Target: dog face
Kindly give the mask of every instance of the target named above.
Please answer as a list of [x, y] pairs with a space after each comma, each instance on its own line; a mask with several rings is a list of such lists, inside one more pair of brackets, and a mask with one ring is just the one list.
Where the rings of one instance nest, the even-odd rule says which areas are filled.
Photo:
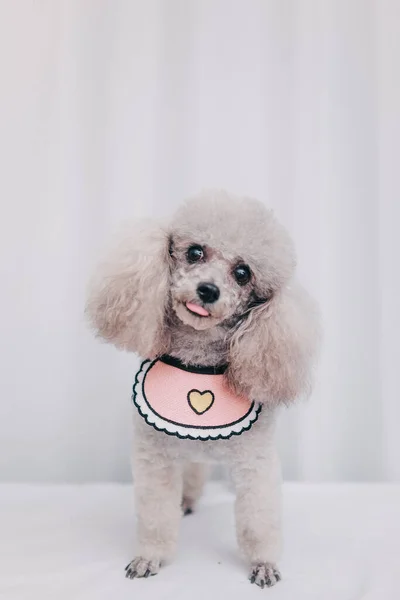
[[255, 288], [255, 275], [248, 261], [241, 256], [228, 253], [220, 248], [211, 246], [203, 241], [195, 238], [177, 236], [171, 240], [171, 254], [172, 258], [170, 291], [172, 308], [183, 323], [189, 325], [198, 330], [204, 330], [223, 323], [230, 325], [242, 317], [251, 307], [268, 299], [271, 293], [265, 298], [258, 298]]
[[204, 203], [189, 201], [178, 213], [175, 226], [170, 234], [170, 292], [172, 309], [183, 323], [201, 331], [222, 324], [230, 328], [254, 307], [269, 301], [277, 289], [290, 274], [294, 266], [291, 244], [287, 240], [287, 253], [282, 253], [281, 248], [283, 233], [270, 212], [258, 203], [250, 200], [244, 201], [230, 198], [222, 199], [218, 195], [218, 202], [209, 197]]

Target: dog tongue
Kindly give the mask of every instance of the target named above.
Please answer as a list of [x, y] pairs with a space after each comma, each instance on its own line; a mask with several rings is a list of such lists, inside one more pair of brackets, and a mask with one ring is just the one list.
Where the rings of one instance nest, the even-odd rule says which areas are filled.
[[203, 317], [209, 316], [209, 312], [204, 308], [194, 303], [188, 302], [187, 301], [186, 306], [191, 312], [193, 312], [198, 314], [201, 316], [205, 316]]

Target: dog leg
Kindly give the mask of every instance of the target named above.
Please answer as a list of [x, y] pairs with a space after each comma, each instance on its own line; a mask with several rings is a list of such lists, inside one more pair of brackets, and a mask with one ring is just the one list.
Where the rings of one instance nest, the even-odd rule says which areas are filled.
[[232, 466], [232, 475], [236, 489], [236, 500], [235, 509], [237, 538], [240, 549], [250, 564], [249, 580], [261, 587], [274, 585], [282, 578], [275, 564], [279, 557], [281, 548], [281, 526], [280, 522], [281, 502], [281, 479], [279, 463], [275, 450], [270, 454], [245, 462], [239, 456]]
[[186, 463], [183, 474], [183, 484], [182, 507], [183, 514], [187, 515], [192, 513], [202, 493], [209, 469], [207, 465], [200, 463]]
[[134, 483], [137, 520], [138, 555], [126, 568], [126, 577], [130, 578], [141, 577], [147, 577], [157, 573], [162, 563], [168, 560], [173, 556], [176, 546], [181, 515], [182, 479], [182, 470], [181, 465], [175, 463], [161, 452], [151, 454], [146, 447], [134, 457]]

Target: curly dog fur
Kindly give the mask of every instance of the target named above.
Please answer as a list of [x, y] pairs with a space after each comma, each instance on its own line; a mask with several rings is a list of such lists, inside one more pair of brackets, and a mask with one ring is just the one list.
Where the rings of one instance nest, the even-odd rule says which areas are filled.
[[[155, 358], [168, 353], [187, 364], [216, 365], [228, 363], [227, 380], [233, 391], [264, 403], [263, 410], [257, 423], [245, 434], [222, 440], [207, 441], [180, 439], [155, 431], [136, 414], [133, 457], [138, 533], [138, 555], [127, 568], [127, 577], [146, 576], [156, 573], [163, 562], [170, 559], [175, 549], [183, 504], [186, 512], [192, 510], [201, 492], [207, 463], [222, 462], [230, 467], [236, 490], [235, 512], [238, 543], [249, 564], [251, 581], [263, 587], [272, 585], [281, 579], [277, 565], [281, 546], [280, 503], [280, 468], [274, 442], [276, 408], [310, 392], [318, 338], [318, 319], [313, 301], [294, 279], [296, 261], [292, 240], [270, 210], [256, 200], [241, 198], [219, 191], [210, 191], [186, 201], [168, 223], [142, 222], [127, 232], [110, 256], [101, 266], [92, 284], [86, 312], [98, 335], [119, 348], [137, 353], [145, 358]], [[205, 281], [214, 283], [220, 291], [218, 300], [210, 304], [202, 304], [197, 292], [198, 284]], [[234, 268], [239, 264], [247, 264], [251, 271], [250, 281], [242, 286], [234, 278]], [[187, 252], [194, 243], [204, 250], [203, 259], [191, 265]], [[187, 302], [201, 304], [209, 311], [206, 319], [186, 308]]]

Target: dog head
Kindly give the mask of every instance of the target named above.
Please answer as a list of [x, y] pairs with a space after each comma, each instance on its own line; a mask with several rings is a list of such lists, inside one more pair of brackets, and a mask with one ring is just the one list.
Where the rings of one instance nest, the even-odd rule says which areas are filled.
[[118, 248], [102, 266], [92, 288], [87, 307], [88, 314], [98, 334], [118, 347], [137, 352], [144, 357], [154, 357], [169, 351], [169, 334], [172, 327], [186, 326], [202, 332], [219, 326], [226, 330], [229, 347], [229, 367], [227, 376], [231, 386], [241, 393], [246, 393], [259, 398], [267, 395], [270, 402], [288, 401], [308, 389], [310, 368], [315, 346], [314, 310], [308, 296], [292, 282], [295, 266], [295, 255], [291, 239], [269, 209], [256, 200], [235, 197], [222, 192], [207, 192], [184, 203], [169, 223], [163, 226], [151, 222], [140, 224], [126, 234]]

